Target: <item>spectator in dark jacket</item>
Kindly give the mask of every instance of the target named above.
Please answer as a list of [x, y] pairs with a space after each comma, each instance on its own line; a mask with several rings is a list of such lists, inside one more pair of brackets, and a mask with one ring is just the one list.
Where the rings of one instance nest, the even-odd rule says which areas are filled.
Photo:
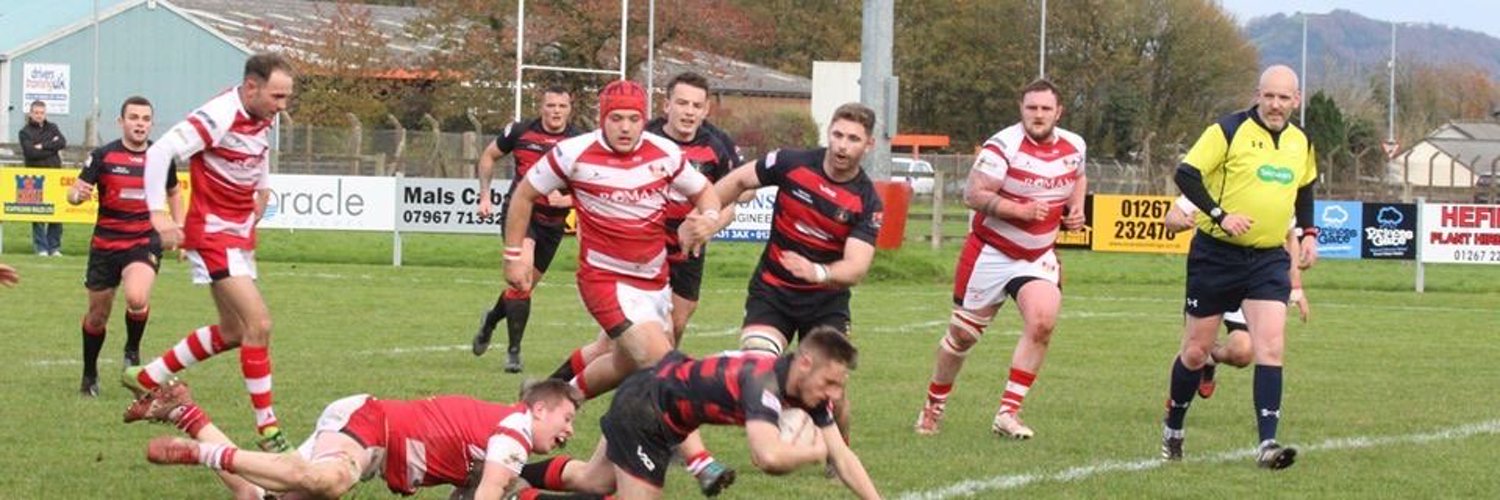
[[[59, 152], [66, 147], [66, 140], [55, 124], [46, 120], [46, 104], [39, 100], [32, 102], [29, 108], [27, 123], [19, 132], [19, 141], [26, 167], [61, 167], [62, 163]], [[34, 249], [38, 255], [59, 256], [62, 225], [57, 223], [33, 223], [32, 228]]]

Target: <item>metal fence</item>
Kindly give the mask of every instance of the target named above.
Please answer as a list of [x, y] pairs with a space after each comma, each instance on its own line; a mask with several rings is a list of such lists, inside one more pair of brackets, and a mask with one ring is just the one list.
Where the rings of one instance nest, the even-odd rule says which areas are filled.
[[386, 176], [401, 173], [407, 176], [450, 178], [472, 176], [475, 162], [489, 139], [476, 130], [458, 131], [440, 129], [438, 121], [429, 117], [422, 129], [408, 129], [392, 118], [382, 128], [368, 127], [351, 117], [348, 127], [318, 127], [298, 124], [283, 116], [282, 125], [277, 129], [279, 149], [274, 164], [275, 171], [288, 173]]
[[[392, 117], [377, 127], [349, 118], [347, 127], [301, 125], [284, 114], [276, 130], [278, 149], [272, 161], [274, 171], [284, 173], [342, 175], [392, 176], [398, 173], [413, 177], [472, 178], [477, 158], [492, 137], [473, 127], [468, 130], [443, 130], [437, 120], [427, 116], [421, 128], [405, 128]], [[1433, 170], [1456, 169], [1456, 165], [1436, 165], [1406, 156], [1395, 159], [1380, 172], [1355, 172], [1351, 175], [1324, 176], [1318, 186], [1318, 198], [1379, 202], [1410, 201], [1421, 196], [1432, 202], [1493, 203], [1500, 199], [1500, 157], [1468, 162], [1475, 167], [1472, 185], [1419, 185], [1406, 182], [1409, 173], [1433, 179]], [[1090, 159], [1087, 168], [1090, 192], [1143, 195], [1176, 195], [1176, 190], [1172, 177], [1176, 165], [1152, 165], [1108, 159]], [[964, 154], [924, 154], [920, 158], [930, 163], [942, 176], [941, 189], [948, 203], [960, 202], [966, 178], [975, 156]], [[0, 143], [0, 164], [20, 165], [19, 147], [15, 143]], [[89, 151], [85, 146], [73, 146], [61, 152], [66, 165], [81, 166]], [[506, 178], [513, 169], [501, 167], [496, 170], [496, 178]], [[743, 150], [745, 159], [755, 158], [759, 151]], [[1460, 177], [1446, 171], [1450, 184]]]

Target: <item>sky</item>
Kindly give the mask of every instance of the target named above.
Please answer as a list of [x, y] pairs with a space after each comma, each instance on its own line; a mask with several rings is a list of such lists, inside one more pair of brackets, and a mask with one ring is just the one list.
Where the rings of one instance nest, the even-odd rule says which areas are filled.
[[1324, 13], [1337, 9], [1349, 10], [1370, 18], [1383, 21], [1435, 23], [1481, 32], [1500, 38], [1500, 0], [1429, 0], [1423, 1], [1401, 0], [1284, 0], [1278, 1], [1256, 0], [1219, 0], [1225, 9], [1234, 14], [1241, 23], [1257, 17], [1279, 13], [1293, 14], [1299, 11], [1313, 13]]

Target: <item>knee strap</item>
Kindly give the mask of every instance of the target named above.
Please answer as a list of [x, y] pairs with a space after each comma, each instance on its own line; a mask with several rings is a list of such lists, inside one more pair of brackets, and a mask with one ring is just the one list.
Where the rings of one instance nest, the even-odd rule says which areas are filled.
[[782, 354], [784, 341], [778, 338], [776, 334], [762, 330], [749, 330], [741, 334], [740, 345], [742, 350], [747, 351], [756, 351], [769, 353], [778, 357]]
[[942, 349], [957, 356], [963, 357], [967, 356], [968, 352], [982, 337], [984, 331], [992, 321], [993, 317], [982, 316], [959, 309], [954, 309], [951, 315], [949, 329], [940, 343]]

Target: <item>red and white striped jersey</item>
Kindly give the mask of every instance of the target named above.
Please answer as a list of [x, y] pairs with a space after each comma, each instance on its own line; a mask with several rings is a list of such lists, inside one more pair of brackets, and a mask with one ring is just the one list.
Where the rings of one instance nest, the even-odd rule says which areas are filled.
[[[254, 117], [246, 111], [240, 98], [239, 86], [222, 93], [189, 114], [185, 121], [176, 125], [152, 147], [168, 147], [175, 156], [189, 158], [190, 181], [193, 191], [184, 225], [184, 248], [254, 248], [255, 192], [268, 187], [270, 141], [267, 134], [272, 121]], [[148, 192], [148, 203], [155, 209], [159, 209], [152, 193]]]
[[609, 148], [601, 131], [596, 131], [557, 143], [525, 177], [537, 190], [544, 193], [563, 188], [572, 189], [578, 222], [580, 274], [603, 273], [659, 288], [667, 282], [665, 213], [668, 189], [690, 196], [708, 187], [708, 179], [696, 170], [687, 166], [683, 152], [670, 140], [645, 131], [633, 152], [621, 154]]
[[1086, 145], [1080, 136], [1061, 128], [1055, 128], [1051, 143], [1039, 143], [1028, 136], [1023, 125], [1018, 123], [997, 133], [986, 141], [972, 169], [1003, 183], [997, 192], [1003, 199], [1022, 203], [1037, 201], [1048, 203], [1051, 209], [1045, 219], [1040, 221], [1017, 221], [976, 213], [972, 220], [972, 232], [986, 244], [1015, 259], [1034, 260], [1053, 248], [1063, 209], [1079, 179], [1084, 178]]
[[533, 448], [532, 416], [524, 403], [506, 405], [488, 402], [462, 396], [438, 396], [421, 400], [372, 400], [383, 418], [384, 428], [375, 431], [385, 439], [377, 443], [363, 443], [367, 446], [384, 446], [387, 452], [384, 476], [391, 491], [408, 495], [415, 493], [420, 487], [444, 484], [459, 486], [465, 485], [470, 463], [478, 459], [500, 463], [518, 475]]

